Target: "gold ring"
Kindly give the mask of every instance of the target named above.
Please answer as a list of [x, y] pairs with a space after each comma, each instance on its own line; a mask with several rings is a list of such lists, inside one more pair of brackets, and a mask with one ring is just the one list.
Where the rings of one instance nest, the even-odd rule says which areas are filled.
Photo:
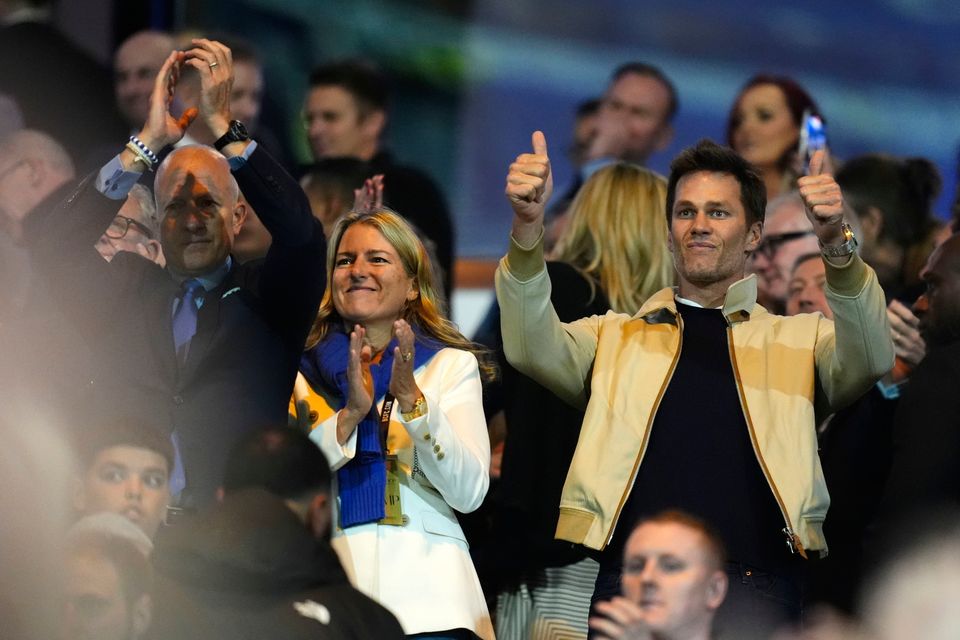
[[414, 353], [410, 352], [406, 352], [401, 354], [401, 358], [403, 362], [409, 362], [412, 358]]
[[219, 63], [215, 61], [215, 62], [209, 64], [209, 66], [211, 69], [217, 66], [218, 66]]

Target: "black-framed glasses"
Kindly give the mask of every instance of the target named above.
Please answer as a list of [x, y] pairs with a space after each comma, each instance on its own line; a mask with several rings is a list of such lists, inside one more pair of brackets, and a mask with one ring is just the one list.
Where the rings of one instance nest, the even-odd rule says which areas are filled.
[[816, 233], [812, 230], [797, 231], [765, 236], [755, 250], [755, 255], [762, 255], [769, 260], [773, 258], [783, 245], [794, 240], [810, 236]]
[[120, 239], [124, 238], [132, 226], [149, 239], [153, 239], [153, 233], [148, 227], [136, 220], [122, 215], [116, 215], [104, 234], [109, 238], [114, 239]]

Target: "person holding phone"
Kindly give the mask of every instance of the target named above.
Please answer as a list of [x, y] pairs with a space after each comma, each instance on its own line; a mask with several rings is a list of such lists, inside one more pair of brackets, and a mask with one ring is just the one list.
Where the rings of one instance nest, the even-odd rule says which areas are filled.
[[[768, 200], [797, 188], [797, 178], [804, 170], [806, 159], [798, 155], [805, 116], [817, 117], [823, 128], [825, 120], [816, 103], [806, 90], [793, 79], [785, 76], [757, 75], [748, 81], [738, 95], [729, 114], [726, 133], [727, 144], [760, 171], [766, 190]], [[832, 169], [828, 160], [826, 170]]]

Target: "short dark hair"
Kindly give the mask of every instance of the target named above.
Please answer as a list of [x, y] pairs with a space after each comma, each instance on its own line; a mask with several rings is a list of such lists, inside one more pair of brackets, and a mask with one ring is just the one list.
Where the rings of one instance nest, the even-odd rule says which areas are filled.
[[310, 88], [329, 86], [337, 86], [350, 93], [356, 102], [362, 115], [366, 115], [372, 111], [387, 111], [389, 99], [388, 79], [373, 62], [362, 59], [349, 59], [318, 66], [311, 73], [309, 79]]
[[602, 103], [602, 99], [598, 98], [592, 98], [583, 101], [576, 106], [575, 115], [578, 119], [583, 117], [595, 115], [598, 111]]
[[368, 162], [351, 156], [322, 158], [308, 167], [304, 172], [302, 179], [309, 179], [303, 188], [306, 193], [329, 194], [336, 194], [349, 209], [352, 205], [354, 198], [354, 190], [363, 186], [365, 180], [373, 175], [374, 171]]
[[150, 450], [162, 456], [166, 462], [168, 473], [172, 472], [174, 465], [174, 450], [170, 435], [150, 424], [145, 423], [143, 419], [130, 417], [110, 418], [98, 423], [95, 427], [83, 431], [78, 447], [80, 462], [84, 471], [90, 469], [99, 454], [110, 447], [127, 446]]
[[763, 223], [766, 205], [766, 191], [765, 186], [757, 170], [730, 148], [719, 145], [708, 139], [702, 139], [695, 145], [684, 150], [673, 160], [668, 181], [666, 211], [668, 227], [672, 219], [672, 213], [678, 181], [685, 175], [701, 171], [725, 173], [734, 177], [740, 185], [741, 201], [745, 209], [748, 225], [758, 222]]
[[722, 570], [727, 558], [726, 546], [719, 532], [711, 525], [704, 520], [687, 512], [677, 509], [668, 509], [649, 516], [641, 516], [636, 522], [631, 530], [631, 534], [644, 524], [678, 524], [697, 531], [703, 536], [707, 544], [709, 557], [715, 569]]
[[295, 428], [283, 426], [267, 428], [250, 434], [235, 445], [228, 458], [223, 483], [224, 492], [230, 493], [246, 488], [256, 487], [264, 489], [281, 498], [299, 500], [330, 491], [331, 471], [325, 456], [308, 436]]
[[245, 62], [257, 66], [261, 66], [261, 58], [258, 50], [252, 42], [242, 37], [231, 34], [225, 34], [213, 38], [228, 47], [231, 51], [231, 57], [234, 62]]
[[845, 202], [852, 208], [859, 218], [864, 216], [869, 208], [873, 207], [880, 211], [883, 219], [878, 239], [890, 239], [900, 247], [905, 248], [923, 241], [938, 223], [932, 211], [934, 203], [942, 188], [942, 179], [936, 165], [922, 157], [901, 158], [884, 154], [867, 154], [847, 160], [836, 172], [835, 177], [842, 190]]
[[632, 61], [620, 65], [614, 72], [611, 77], [611, 84], [619, 80], [624, 76], [630, 74], [638, 75], [653, 78], [661, 83], [667, 89], [669, 97], [666, 121], [671, 122], [679, 108], [679, 103], [676, 88], [670, 79], [658, 67], [645, 63], [637, 61]]

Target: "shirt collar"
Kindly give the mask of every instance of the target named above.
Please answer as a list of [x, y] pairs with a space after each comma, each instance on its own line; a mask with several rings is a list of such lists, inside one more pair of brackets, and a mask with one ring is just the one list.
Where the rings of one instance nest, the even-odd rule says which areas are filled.
[[[722, 308], [723, 315], [731, 323], [750, 319], [750, 314], [762, 309], [756, 305], [757, 291], [756, 276], [752, 274], [735, 282], [728, 287]], [[669, 311], [672, 315], [676, 315], [677, 288], [661, 289], [647, 300], [638, 312], [637, 316], [646, 318], [657, 315], [664, 310]], [[682, 299], [683, 303], [699, 307], [703, 306], [689, 300]]]
[[[228, 256], [225, 262], [211, 272], [203, 275], [192, 277], [201, 283], [205, 291], [210, 291], [221, 285], [232, 267], [232, 257]], [[179, 283], [189, 279], [175, 276], [175, 280]]]

